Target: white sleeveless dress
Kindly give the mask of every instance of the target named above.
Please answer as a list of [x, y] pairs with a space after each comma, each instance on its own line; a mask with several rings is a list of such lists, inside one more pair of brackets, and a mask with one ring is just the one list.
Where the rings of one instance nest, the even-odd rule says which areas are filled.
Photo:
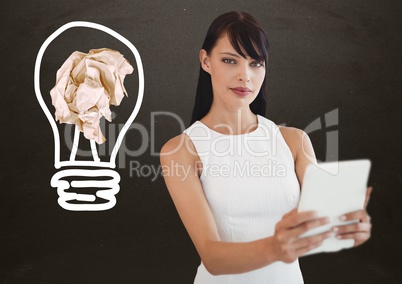
[[[300, 194], [300, 187], [295, 173], [294, 162], [291, 152], [277, 126], [267, 118], [258, 115], [258, 127], [250, 133], [237, 135], [227, 135], [219, 133], [209, 128], [201, 122], [197, 121], [184, 131], [191, 139], [201, 160], [203, 168], [200, 178], [205, 195], [215, 220], [221, 241], [230, 242], [248, 242], [274, 235], [276, 223], [281, 220], [282, 216], [297, 207]], [[287, 264], [279, 261], [259, 269], [245, 273], [238, 274], [214, 276], [208, 272], [202, 262], [198, 268], [194, 283], [199, 284], [232, 284], [243, 283], [296, 284], [303, 283], [303, 279], [297, 259], [294, 263]]]

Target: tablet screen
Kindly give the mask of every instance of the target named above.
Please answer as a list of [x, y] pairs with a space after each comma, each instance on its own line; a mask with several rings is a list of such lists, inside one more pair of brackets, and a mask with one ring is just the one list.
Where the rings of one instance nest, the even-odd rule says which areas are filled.
[[[317, 165], [310, 164], [307, 168], [304, 176], [298, 210], [299, 212], [306, 211], [316, 211], [320, 217], [329, 217], [331, 222], [329, 224], [310, 230], [301, 236], [304, 237], [313, 235], [330, 230], [333, 226], [343, 225], [357, 221], [342, 222], [338, 219], [343, 214], [358, 210], [363, 209], [365, 200], [368, 178], [371, 164], [370, 160], [365, 159], [363, 160], [355, 160], [331, 162], [320, 163]], [[322, 252], [332, 252], [347, 248], [353, 247], [355, 241], [348, 239], [340, 240], [334, 237], [325, 240], [322, 246], [314, 249], [305, 254], [306, 255]]]

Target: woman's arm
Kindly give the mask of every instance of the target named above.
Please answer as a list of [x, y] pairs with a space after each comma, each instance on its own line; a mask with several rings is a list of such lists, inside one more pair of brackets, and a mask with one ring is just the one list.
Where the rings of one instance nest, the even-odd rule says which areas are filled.
[[298, 213], [294, 210], [284, 216], [282, 220], [277, 224], [274, 236], [250, 242], [239, 243], [221, 242], [214, 219], [205, 197], [199, 177], [199, 170], [200, 160], [190, 139], [185, 133], [168, 141], [162, 148], [160, 158], [166, 184], [180, 217], [196, 248], [205, 266], [210, 273], [215, 275], [222, 274], [233, 274], [247, 272], [270, 264], [276, 261], [293, 262], [299, 256], [321, 244], [324, 239], [329, 237], [328, 233], [299, 240], [298, 236], [311, 229], [322, 225], [329, 221], [322, 218], [318, 219], [313, 212]]
[[[288, 127], [280, 127], [281, 132], [291, 151], [295, 161], [295, 168], [300, 185], [302, 185], [304, 174], [307, 166], [312, 163], [317, 164], [313, 147], [308, 135], [303, 131], [299, 129]], [[358, 220], [360, 222], [349, 225], [335, 227], [331, 229], [336, 234], [339, 239], [355, 239], [355, 247], [365, 242], [370, 238], [371, 232], [371, 219], [366, 210], [367, 205], [372, 191], [372, 187], [368, 187], [366, 193], [366, 197], [364, 209], [348, 213], [340, 217], [341, 221]]]
[[317, 164], [315, 153], [310, 139], [308, 135], [303, 131], [297, 128], [280, 126], [279, 128], [288, 146], [291, 151], [295, 164], [295, 170], [300, 186], [302, 186], [303, 179], [304, 175], [306, 169], [309, 164]]

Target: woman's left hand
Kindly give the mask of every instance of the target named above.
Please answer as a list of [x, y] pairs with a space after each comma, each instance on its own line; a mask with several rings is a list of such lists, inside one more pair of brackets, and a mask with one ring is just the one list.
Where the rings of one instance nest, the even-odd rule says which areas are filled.
[[365, 242], [370, 238], [371, 232], [371, 228], [372, 226], [370, 220], [371, 219], [366, 210], [367, 205], [373, 188], [368, 186], [366, 193], [366, 198], [364, 206], [364, 209], [348, 213], [340, 217], [341, 221], [359, 220], [359, 222], [347, 225], [333, 227], [332, 231], [336, 233], [336, 237], [340, 239], [355, 239], [355, 246], [358, 246]]

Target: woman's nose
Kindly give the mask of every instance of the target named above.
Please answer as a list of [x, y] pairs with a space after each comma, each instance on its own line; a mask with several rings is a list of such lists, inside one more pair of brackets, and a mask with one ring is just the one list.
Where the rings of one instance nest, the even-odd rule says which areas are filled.
[[250, 80], [250, 76], [251, 76], [249, 68], [246, 66], [241, 66], [240, 68], [239, 66], [238, 79], [239, 81], [244, 82], [249, 82]]

